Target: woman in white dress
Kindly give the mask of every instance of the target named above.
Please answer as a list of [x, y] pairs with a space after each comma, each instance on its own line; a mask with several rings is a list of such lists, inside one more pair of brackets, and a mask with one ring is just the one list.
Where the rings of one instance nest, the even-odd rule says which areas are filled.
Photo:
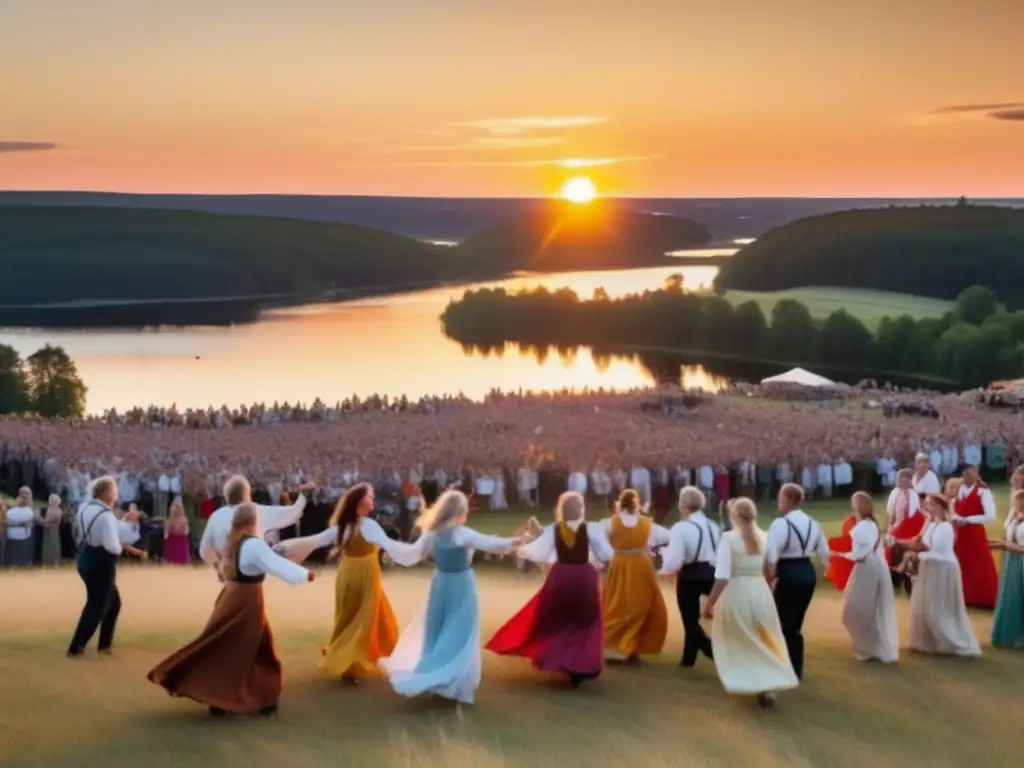
[[899, 641], [893, 590], [888, 566], [883, 553], [882, 534], [874, 518], [872, 498], [866, 493], [859, 491], [851, 497], [851, 509], [857, 521], [851, 531], [852, 552], [834, 555], [847, 558], [854, 563], [852, 574], [844, 594], [843, 623], [851, 638], [854, 657], [862, 661], [875, 659], [885, 663], [897, 662]]
[[757, 511], [753, 501], [748, 498], [739, 498], [730, 503], [729, 512], [733, 528], [722, 536], [717, 552], [716, 581], [707, 602], [706, 615], [713, 618], [712, 635], [716, 670], [726, 693], [741, 695], [757, 695], [760, 706], [770, 709], [776, 703], [775, 691], [796, 688], [799, 682], [791, 664], [772, 593], [764, 574], [764, 556], [767, 536], [756, 524]]
[[911, 599], [910, 638], [909, 644], [912, 650], [924, 653], [972, 657], [981, 655], [980, 647], [966, 610], [960, 564], [954, 552], [954, 532], [948, 500], [939, 495], [930, 495], [925, 498], [924, 508], [930, 518], [920, 537], [919, 570]]

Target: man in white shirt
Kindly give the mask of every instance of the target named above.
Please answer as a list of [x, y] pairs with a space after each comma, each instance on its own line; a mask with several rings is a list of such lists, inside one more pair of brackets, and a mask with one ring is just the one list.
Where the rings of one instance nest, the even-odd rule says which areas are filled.
[[816, 555], [823, 565], [827, 566], [829, 558], [828, 542], [819, 524], [800, 509], [804, 499], [803, 488], [794, 484], [786, 484], [780, 490], [778, 497], [778, 508], [780, 515], [769, 528], [765, 553], [766, 573], [769, 581], [776, 580], [774, 595], [781, 626], [794, 671], [800, 680], [803, 676], [804, 648], [802, 625], [816, 588], [816, 571], [811, 558]]
[[117, 519], [112, 509], [118, 497], [117, 481], [112, 477], [106, 476], [98, 479], [92, 486], [92, 499], [84, 504], [78, 513], [76, 526], [79, 533], [78, 573], [85, 584], [87, 594], [86, 602], [67, 652], [69, 658], [79, 658], [94, 634], [99, 629], [98, 649], [100, 653], [110, 653], [121, 603], [116, 584], [117, 561], [123, 550], [145, 561], [147, 554], [131, 546], [123, 546], [119, 540]]
[[[214, 512], [209, 518], [201, 540], [199, 549], [200, 557], [215, 569], [220, 577], [220, 562], [232, 524], [235, 507], [242, 503], [251, 502], [251, 488], [249, 483], [244, 477], [237, 475], [228, 480], [224, 487], [223, 492], [227, 504]], [[268, 531], [276, 531], [295, 524], [301, 519], [306, 503], [306, 497], [300, 492], [296, 502], [289, 506], [268, 506], [258, 505], [259, 513], [259, 535], [262, 539]], [[298, 490], [306, 490], [305, 486]]]
[[930, 456], [926, 453], [920, 452], [916, 455], [915, 462], [915, 471], [913, 479], [913, 487], [920, 497], [930, 494], [941, 494], [941, 486], [938, 478], [932, 470]]
[[582, 496], [585, 496], [588, 484], [586, 474], [577, 470], [569, 475], [567, 483], [567, 490], [573, 492], [578, 493]]
[[36, 514], [32, 504], [32, 490], [27, 487], [22, 487], [19, 491], [17, 504], [7, 510], [6, 517], [5, 548], [3, 552], [3, 566], [31, 566], [34, 560], [33, 541], [33, 534]]
[[720, 527], [705, 516], [706, 497], [697, 487], [688, 486], [681, 489], [679, 496], [680, 521], [672, 527], [668, 545], [663, 554], [662, 575], [678, 573], [676, 586], [677, 602], [685, 632], [684, 648], [680, 666], [687, 668], [694, 667], [700, 652], [713, 661], [712, 643], [700, 623], [700, 597], [709, 595], [715, 581], [716, 552], [721, 536]]

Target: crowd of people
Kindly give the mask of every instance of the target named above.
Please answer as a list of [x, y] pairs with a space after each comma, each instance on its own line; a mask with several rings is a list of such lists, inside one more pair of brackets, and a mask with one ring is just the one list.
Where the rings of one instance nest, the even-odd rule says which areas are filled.
[[[282, 689], [281, 667], [264, 607], [262, 584], [267, 573], [295, 585], [316, 579], [301, 563], [315, 550], [333, 546], [339, 554], [332, 635], [323, 652], [322, 670], [351, 685], [380, 669], [396, 692], [407, 697], [431, 694], [461, 703], [473, 703], [482, 672], [479, 604], [472, 552], [514, 553], [549, 569], [541, 590], [483, 646], [495, 654], [528, 657], [538, 670], [563, 674], [574, 688], [599, 676], [605, 663], [637, 664], [664, 649], [669, 619], [658, 576], [673, 577], [685, 636], [681, 667], [694, 667], [701, 653], [713, 662], [726, 693], [756, 696], [761, 707], [775, 707], [777, 691], [797, 688], [805, 675], [804, 619], [817, 591], [817, 559], [844, 594], [843, 619], [856, 659], [896, 663], [900, 647], [891, 574], [912, 578], [909, 648], [925, 654], [977, 657], [982, 652], [966, 607], [996, 608], [991, 640], [994, 647], [1024, 649], [1024, 467], [1013, 472], [1010, 508], [999, 541], [989, 542], [984, 527], [995, 519], [995, 500], [972, 463], [942, 488], [927, 454], [921, 453], [912, 469], [901, 470], [884, 519], [876, 518], [872, 497], [860, 490], [851, 496], [851, 525], [832, 541], [802, 508], [806, 490], [793, 482], [782, 483], [774, 505], [778, 514], [765, 532], [758, 523], [757, 502], [745, 496], [730, 500], [725, 530], [706, 514], [707, 498], [695, 485], [680, 489], [679, 520], [669, 531], [644, 514], [640, 493], [630, 487], [619, 494], [612, 515], [599, 523], [587, 522], [584, 495], [570, 490], [559, 495], [554, 524], [543, 528], [525, 525], [512, 537], [489, 536], [467, 526], [470, 506], [467, 494], [449, 488], [417, 518], [420, 535], [410, 544], [390, 539], [373, 519], [373, 486], [357, 482], [340, 500], [328, 527], [318, 534], [268, 545], [267, 534], [302, 517], [304, 499], [287, 508], [263, 508], [252, 502], [249, 482], [236, 475], [223, 490], [228, 504], [212, 516], [203, 556], [225, 585], [200, 636], [157, 665], [147, 677], [172, 695], [198, 701], [217, 718], [232, 713], [276, 714]], [[124, 552], [144, 558], [146, 553], [118, 543], [116, 518], [117, 482], [107, 476], [96, 481], [78, 517], [78, 568], [88, 595], [67, 656], [79, 659], [98, 628], [100, 653], [111, 652], [121, 603], [116, 584], [117, 557]], [[409, 567], [431, 557], [435, 565], [427, 602], [419, 616], [400, 632], [384, 590], [378, 554], [382, 549], [396, 565]], [[1002, 581], [997, 580], [992, 549], [1005, 551]], [[666, 549], [657, 571], [652, 550]], [[712, 622], [710, 638], [700, 624], [701, 615]], [[910, 520], [918, 533], [903, 539]]]

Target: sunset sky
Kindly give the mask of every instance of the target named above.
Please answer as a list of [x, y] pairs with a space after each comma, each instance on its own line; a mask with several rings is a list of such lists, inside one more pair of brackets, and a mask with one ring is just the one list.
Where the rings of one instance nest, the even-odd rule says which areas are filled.
[[1024, 194], [1024, 7], [1022, 0], [278, 0], [0, 0], [0, 188], [156, 192], [520, 196], [551, 195], [570, 175], [587, 173], [604, 194], [639, 196], [1020, 196]]

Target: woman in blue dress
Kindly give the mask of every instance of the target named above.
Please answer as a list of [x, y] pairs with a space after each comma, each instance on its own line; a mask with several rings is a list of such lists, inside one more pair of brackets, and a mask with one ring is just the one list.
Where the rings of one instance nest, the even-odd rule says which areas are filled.
[[1005, 551], [998, 600], [992, 627], [991, 642], [994, 647], [1018, 649], [1024, 649], [1024, 490], [1016, 490], [1012, 498], [1012, 505], [1005, 527], [1005, 539], [999, 546]]
[[[504, 555], [519, 543], [519, 539], [483, 535], [465, 526], [469, 508], [467, 497], [461, 492], [448, 490], [416, 522], [422, 532], [408, 557], [421, 559], [432, 554], [436, 568], [432, 578], [426, 608], [402, 633], [393, 654], [379, 662], [397, 693], [410, 697], [430, 693], [461, 703], [472, 703], [481, 678], [480, 614], [476, 583], [472, 568], [474, 549]], [[401, 565], [410, 564], [403, 556]]]

